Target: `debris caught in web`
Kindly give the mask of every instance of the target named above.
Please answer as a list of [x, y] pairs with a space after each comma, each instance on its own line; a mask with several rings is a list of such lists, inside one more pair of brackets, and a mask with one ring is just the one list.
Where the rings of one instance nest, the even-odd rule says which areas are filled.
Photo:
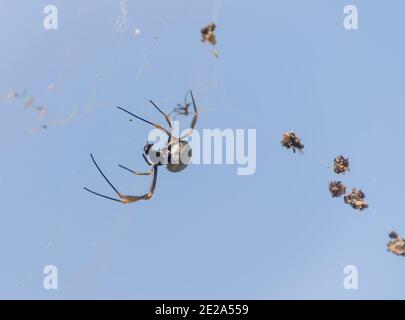
[[367, 203], [364, 199], [365, 199], [365, 194], [361, 190], [353, 189], [353, 191], [349, 194], [345, 195], [344, 199], [345, 203], [346, 203], [352, 206], [352, 208], [356, 209], [361, 210], [368, 208], [368, 204]]
[[176, 107], [173, 108], [169, 115], [175, 114], [173, 118], [174, 119], [176, 119], [177, 116], [180, 115], [188, 116], [190, 112], [189, 113], [189, 109], [191, 105], [191, 103], [187, 101], [187, 94], [186, 96], [183, 103], [178, 103]]
[[405, 256], [405, 242], [395, 231], [391, 231], [389, 234], [389, 236], [392, 240], [388, 242], [387, 247], [388, 251], [390, 251], [395, 254], [401, 256]]
[[28, 130], [28, 133], [33, 134], [37, 133], [43, 130], [47, 130], [48, 128], [48, 126], [44, 124], [45, 125], [41, 125], [41, 126], [36, 128], [32, 128]]
[[346, 194], [346, 187], [342, 182], [338, 181], [331, 181], [329, 185], [329, 190], [333, 198], [334, 197], [340, 197]]
[[26, 91], [25, 90], [21, 92], [21, 93], [14, 90], [8, 92], [6, 92], [3, 97], [4, 100], [11, 100], [25, 97], [26, 93]]
[[179, 115], [181, 115], [188, 116], [189, 114], [190, 103], [186, 102], [183, 104], [178, 104], [173, 110], [170, 114], [174, 114], [173, 113], [176, 115], [172, 118], [174, 119]]
[[24, 108], [26, 109], [32, 107], [33, 104], [35, 100], [35, 97], [31, 97], [27, 99], [24, 104]]
[[334, 159], [334, 172], [338, 174], [344, 173], [348, 171], [350, 171], [349, 164], [349, 159], [344, 157], [341, 155]]
[[304, 148], [304, 146], [299, 138], [295, 133], [294, 131], [290, 131], [292, 132], [284, 133], [283, 135], [281, 143], [283, 147], [289, 149], [291, 148], [295, 154], [297, 148], [301, 153]]
[[[214, 46], [217, 44], [217, 41], [215, 33], [214, 33], [216, 28], [216, 24], [212, 22], [201, 29], [201, 41], [203, 42], [207, 42]], [[214, 49], [214, 55], [217, 59], [219, 55], [215, 48]]]
[[[63, 126], [72, 121], [77, 115], [79, 110], [79, 106], [77, 104], [74, 109], [67, 117], [60, 119], [54, 120], [50, 119], [44, 124], [38, 127], [29, 129], [28, 131], [30, 134], [34, 134], [50, 128], [50, 127], [57, 126]], [[44, 109], [40, 109], [40, 110], [36, 109], [37, 112], [42, 112], [46, 114], [47, 113], [47, 109], [45, 107]], [[41, 108], [43, 107], [38, 107]]]
[[213, 45], [216, 45], [217, 42], [216, 37], [214, 32], [216, 28], [216, 24], [214, 23], [210, 23], [201, 29], [201, 34], [202, 38], [201, 41], [204, 42], [208, 42]]
[[42, 106], [38, 107], [35, 107], [35, 111], [37, 112], [38, 118], [40, 120], [41, 120], [47, 115], [48, 111], [49, 110], [45, 107], [41, 107]]

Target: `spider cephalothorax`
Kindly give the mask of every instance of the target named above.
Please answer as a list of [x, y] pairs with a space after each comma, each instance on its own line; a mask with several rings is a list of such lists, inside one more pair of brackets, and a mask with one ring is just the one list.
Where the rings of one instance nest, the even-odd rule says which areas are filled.
[[179, 172], [185, 169], [191, 160], [192, 152], [190, 144], [184, 139], [192, 134], [198, 118], [198, 112], [192, 92], [190, 91], [194, 113], [191, 123], [190, 130], [184, 135], [180, 137], [172, 136], [173, 128], [172, 121], [169, 116], [164, 112], [154, 103], [150, 100], [152, 104], [164, 117], [170, 129], [166, 129], [162, 126], [144, 119], [136, 115], [121, 107], [119, 109], [142, 121], [147, 123], [164, 132], [168, 138], [167, 143], [161, 148], [155, 149], [151, 143], [146, 143], [144, 147], [142, 156], [151, 169], [145, 172], [140, 172], [134, 171], [122, 165], [120, 167], [136, 175], [153, 175], [152, 183], [148, 192], [140, 196], [122, 195], [108, 179], [97, 164], [92, 154], [92, 161], [100, 173], [117, 195], [120, 198], [113, 198], [93, 191], [87, 188], [84, 189], [98, 196], [122, 203], [130, 203], [142, 200], [148, 200], [152, 197], [156, 187], [158, 167], [164, 165], [170, 172]]

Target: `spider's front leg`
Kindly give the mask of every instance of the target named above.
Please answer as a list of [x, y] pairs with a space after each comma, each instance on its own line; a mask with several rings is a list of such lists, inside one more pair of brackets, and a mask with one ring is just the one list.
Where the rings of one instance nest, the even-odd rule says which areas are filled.
[[192, 92], [190, 89], [190, 94], [191, 96], [194, 113], [191, 123], [189, 132], [182, 136], [180, 139], [181, 140], [191, 135], [193, 132], [198, 119], [198, 112], [194, 97]]
[[[118, 196], [120, 199], [109, 197], [93, 191], [85, 187], [84, 188], [85, 190], [98, 196], [125, 204], [135, 202], [141, 200], [147, 200], [151, 199], [154, 193], [156, 187], [157, 179], [158, 166], [154, 165], [151, 170], [153, 174], [153, 178], [151, 186], [148, 192], [143, 195], [139, 196], [124, 195], [120, 193], [112, 183], [108, 179], [102, 171], [94, 159], [93, 155], [91, 155], [93, 162], [100, 173], [107, 182]], [[131, 171], [133, 170], [128, 169], [124, 167], [126, 169]]]

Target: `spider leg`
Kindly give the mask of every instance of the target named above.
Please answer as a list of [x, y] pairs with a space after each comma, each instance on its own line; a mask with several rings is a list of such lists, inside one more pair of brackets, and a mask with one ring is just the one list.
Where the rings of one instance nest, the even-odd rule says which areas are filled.
[[174, 121], [178, 115], [185, 115], [187, 114], [183, 111], [183, 107], [175, 107], [169, 114], [169, 118], [173, 113], [175, 114], [172, 119]]
[[171, 144], [172, 134], [171, 134], [173, 127], [172, 129], [172, 124], [170, 119], [168, 115], [164, 112], [151, 100], [149, 100], [152, 105], [163, 115], [169, 126], [170, 130], [170, 132], [168, 136], [168, 149], [169, 153], [168, 158], [169, 164], [171, 161]]
[[151, 175], [153, 172], [153, 168], [146, 172], [143, 172], [135, 171], [126, 167], [122, 165], [119, 165], [119, 167], [128, 171], [136, 175]]
[[187, 100], [190, 91], [187, 91], [187, 92], [184, 98], [184, 103], [182, 104], [178, 103], [176, 107], [174, 107], [172, 111], [169, 114], [169, 118], [174, 112], [175, 114], [175, 116], [173, 118], [173, 120], [175, 120], [177, 116], [181, 115], [188, 116], [189, 114], [189, 110], [190, 104]]
[[152, 105], [163, 115], [169, 126], [170, 130], [172, 130], [172, 124], [170, 119], [168, 115], [164, 112], [151, 100], [149, 100]]
[[189, 109], [189, 103], [185, 103], [185, 105], [184, 106], [178, 105], [180, 106], [176, 108], [175, 107], [173, 111], [177, 114], [174, 117], [175, 120], [177, 116], [181, 115], [188, 116], [189, 114], [188, 107]]
[[192, 134], [198, 119], [198, 112], [195, 101], [192, 91], [191, 90], [189, 91], [192, 99], [193, 109], [194, 109], [194, 113], [190, 127], [190, 131], [180, 138], [180, 140], [181, 140], [191, 135]]
[[[120, 165], [118, 166], [136, 175], [151, 175], [153, 172], [153, 168], [146, 172], [138, 172], [130, 169], [122, 165]], [[149, 160], [144, 153], [142, 154], [143, 158], [148, 165], [152, 167], [153, 165]]]
[[93, 162], [100, 173], [107, 182], [115, 192], [118, 196], [121, 199], [114, 198], [107, 196], [101, 194], [84, 187], [85, 190], [98, 196], [111, 200], [125, 204], [135, 202], [141, 200], [149, 200], [153, 195], [154, 191], [156, 187], [157, 177], [157, 166], [154, 166], [152, 170], [153, 170], [153, 177], [152, 184], [148, 192], [141, 196], [122, 195], [108, 179], [102, 171], [95, 160], [92, 154], [91, 153], [91, 157]]
[[91, 153], [90, 155], [92, 160], [94, 164], [100, 173], [106, 181], [120, 198], [121, 196], [120, 192], [115, 188], [115, 187], [109, 180], [105, 175], [98, 165], [94, 158], [94, 157]]
[[135, 202], [141, 200], [147, 200], [151, 199], [154, 193], [156, 187], [158, 168], [159, 167], [155, 165], [152, 170], [153, 170], [153, 178], [151, 186], [148, 192], [141, 196], [125, 196], [121, 195], [122, 201], [124, 204]]
[[169, 136], [172, 134], [167, 130], [158, 124], [156, 124], [138, 116], [125, 109], [121, 107], [116, 107], [119, 109], [142, 121], [151, 125], [158, 129], [163, 131], [164, 132]]
[[91, 193], [104, 198], [118, 202], [122, 203], [122, 200], [121, 200], [114, 198], [103, 195], [89, 189], [85, 187], [83, 187], [85, 190]]
[[192, 100], [194, 112], [194, 114], [191, 125], [191, 129], [194, 129], [196, 123], [198, 119], [198, 112], [195, 101], [192, 91], [190, 89], [190, 93]]
[[152, 164], [148, 159], [145, 154], [142, 154], [143, 157], [146, 162], [149, 166], [152, 166]]

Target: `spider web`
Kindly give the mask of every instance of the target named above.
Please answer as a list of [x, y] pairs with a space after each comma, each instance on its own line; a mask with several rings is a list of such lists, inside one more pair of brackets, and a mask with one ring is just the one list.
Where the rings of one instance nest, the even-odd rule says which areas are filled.
[[[40, 77], [36, 83], [23, 78], [2, 90], [0, 96], [4, 121], [11, 117], [18, 123], [13, 130], [16, 138], [12, 138], [9, 133], [3, 136], [3, 143], [15, 145], [38, 136], [53, 135], [56, 130], [60, 131], [73, 125], [78, 125], [104, 108], [112, 106], [105, 102], [107, 84], [112, 82], [105, 78], [106, 71], [101, 69], [86, 75], [85, 79], [77, 79], [82, 89], [80, 97], [74, 103], [61, 100], [60, 95], [75, 95], [70, 88], [74, 79], [73, 74], [80, 71], [80, 49], [74, 44], [66, 44], [65, 50], [56, 57], [58, 68], [46, 76]], [[108, 47], [118, 50], [125, 50], [134, 45], [138, 46], [141, 57], [133, 60], [129, 70], [134, 84], [152, 76], [159, 78], [152, 66], [156, 63], [160, 63], [165, 57], [159, 56], [162, 45], [162, 33], [166, 38], [163, 45], [167, 46], [167, 28], [185, 18], [186, 14], [193, 14], [194, 8], [188, 2], [184, 2], [175, 14], [168, 15], [158, 23], [144, 26], [136, 18], [134, 4], [126, 0], [120, 0], [115, 2], [110, 14], [111, 29], [105, 37]], [[127, 215], [123, 217], [116, 217], [114, 223], [96, 243], [97, 253], [88, 258], [101, 268], [97, 271], [89, 270], [84, 264], [70, 280], [79, 284], [86, 279], [91, 283], [97, 283], [107, 271], [113, 256], [116, 244], [136, 221], [135, 217]], [[212, 73], [211, 78], [195, 75], [196, 83], [190, 83], [190, 88], [177, 88], [176, 91], [162, 99], [164, 104], [175, 105], [183, 102], [183, 97], [187, 90], [192, 89], [198, 92], [198, 100], [203, 100], [210, 92], [220, 90], [218, 63], [213, 57], [211, 67]], [[59, 225], [52, 233], [54, 235], [44, 244], [40, 257], [52, 257], [58, 249], [59, 245], [69, 237], [68, 231]], [[91, 20], [93, 13], [90, 8], [98, 2], [89, 1], [77, 8], [76, 15], [81, 21]], [[217, 22], [222, 0], [213, 1], [213, 14], [211, 18], [207, 16], [207, 22]], [[66, 180], [76, 179], [79, 173], [74, 169], [60, 180], [62, 186]], [[26, 275], [22, 277], [20, 285], [24, 286], [30, 283], [32, 270], [28, 269]], [[215, 111], [216, 108], [201, 105], [199, 109], [200, 114]], [[125, 143], [130, 143], [129, 137], [114, 137]], [[196, 41], [199, 41], [199, 29], [194, 31]], [[106, 155], [105, 160], [114, 160], [113, 155]], [[117, 94], [115, 90], [107, 92], [110, 96]], [[206, 51], [205, 45], [201, 44], [201, 50]], [[142, 96], [146, 100], [150, 97]]]

